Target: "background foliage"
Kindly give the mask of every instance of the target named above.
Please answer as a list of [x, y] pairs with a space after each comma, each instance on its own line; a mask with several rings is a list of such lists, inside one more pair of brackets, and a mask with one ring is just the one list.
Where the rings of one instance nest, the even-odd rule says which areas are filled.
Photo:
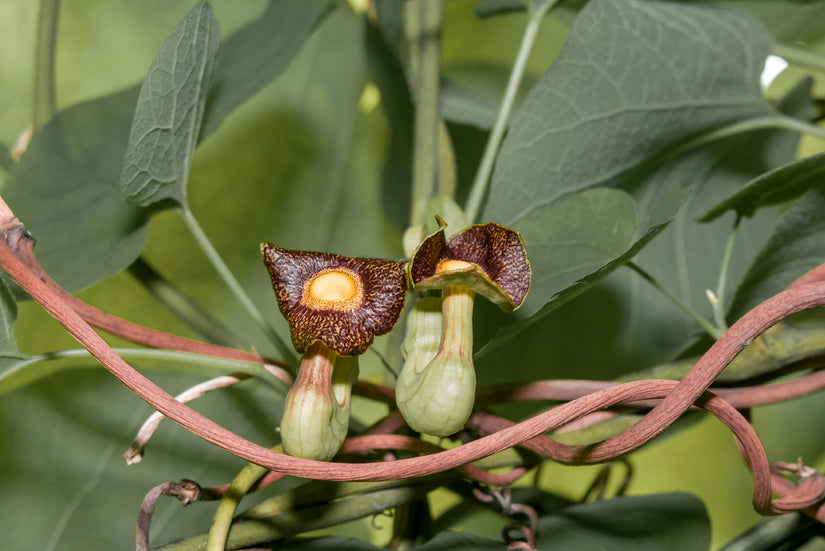
[[[647, 3], [592, 1], [574, 18], [582, 2], [564, 2], [541, 24], [515, 111], [479, 220], [506, 223], [522, 232], [536, 275], [528, 305], [509, 321], [481, 303], [476, 314], [479, 385], [556, 378], [610, 379], [669, 360], [697, 340], [702, 328], [623, 264], [641, 249], [636, 262], [702, 316], [714, 318], [704, 290], [714, 290], [735, 214], [711, 211], [720, 201], [750, 215], [739, 226], [724, 294], [731, 302], [730, 321], [823, 261], [820, 184], [790, 205], [759, 207], [793, 199], [817, 182], [822, 158], [769, 172], [822, 149], [822, 140], [800, 138], [789, 117], [806, 118], [822, 91], [822, 67], [792, 67], [763, 95], [757, 83], [764, 58], [776, 45], [802, 40], [811, 51], [825, 52], [825, 10], [819, 2], [727, 2], [735, 11], [717, 11], [705, 2]], [[175, 185], [172, 195], [124, 204], [118, 187], [136, 105], [141, 113], [138, 88], [168, 35], [192, 8], [193, 2], [148, 0], [127, 3], [80, 0], [61, 7], [56, 66], [59, 115], [36, 134], [27, 152], [11, 170], [0, 170], [3, 196], [38, 240], [38, 258], [59, 283], [113, 314], [178, 334], [198, 336], [163, 308], [125, 269], [139, 254], [265, 355], [280, 356], [217, 278], [182, 217], [167, 209], [180, 205], [196, 218], [230, 268], [281, 334], [287, 334], [258, 254], [258, 243], [356, 256], [403, 257], [402, 236], [409, 214], [411, 99], [395, 56], [404, 49], [386, 3], [382, 9], [385, 37], [375, 35], [362, 12], [343, 2], [211, 2], [221, 38], [209, 98], [186, 148], [148, 165]], [[229, 481], [244, 463], [169, 423], [156, 434], [144, 463], [127, 468], [120, 456], [150, 409], [89, 359], [73, 358], [23, 365], [19, 357], [78, 346], [38, 306], [22, 301], [14, 331], [18, 353], [6, 330], [0, 394], [0, 544], [9, 549], [130, 549], [138, 506], [147, 490], [161, 481], [189, 478], [208, 485]], [[597, 509], [673, 511], [696, 540], [675, 538], [665, 518], [660, 532], [692, 549], [721, 544], [759, 520], [750, 507], [751, 480], [728, 433], [719, 423], [705, 418], [632, 455], [636, 475], [627, 499], [578, 506], [542, 520], [543, 544], [574, 548], [560, 534], [614, 514]], [[465, 201], [528, 17], [514, 2], [455, 0], [445, 3], [441, 107], [454, 143], [456, 200]], [[0, 4], [0, 34], [8, 45], [0, 53], [0, 141], [10, 149], [31, 120], [36, 3], [15, 1]], [[815, 396], [754, 410], [753, 420], [773, 459], [795, 460], [825, 469], [820, 419], [824, 406]], [[195, 408], [255, 442], [273, 445], [283, 398], [261, 385], [251, 381], [199, 400]], [[213, 506], [162, 503], [153, 522], [153, 542], [164, 543], [208, 529]], [[504, 522], [484, 511], [458, 525], [472, 535], [440, 534], [426, 549], [483, 548]], [[544, 490], [579, 500], [598, 468], [548, 465], [539, 474]], [[214, 373], [146, 359], [133, 362], [173, 394]], [[339, 535], [383, 545], [388, 537], [365, 521], [330, 530]], [[376, 355], [362, 357], [362, 378], [382, 382], [386, 374]], [[353, 409], [364, 424], [384, 413], [380, 407], [359, 398]], [[759, 191], [790, 181], [797, 187], [769, 201]], [[437, 490], [432, 508], [443, 512], [456, 501], [450, 493]], [[376, 347], [392, 358], [397, 335], [379, 339]], [[132, 149], [125, 165], [146, 168], [147, 157]], [[735, 193], [749, 181], [767, 172], [756, 191]], [[14, 320], [14, 304], [4, 289], [7, 326]], [[751, 130], [719, 139], [711, 132], [730, 128]], [[517, 418], [531, 411], [520, 406], [502, 409]], [[338, 549], [334, 540], [301, 543]], [[615, 543], [613, 526], [600, 536]], [[720, 216], [709, 223], [697, 222], [705, 214]]]

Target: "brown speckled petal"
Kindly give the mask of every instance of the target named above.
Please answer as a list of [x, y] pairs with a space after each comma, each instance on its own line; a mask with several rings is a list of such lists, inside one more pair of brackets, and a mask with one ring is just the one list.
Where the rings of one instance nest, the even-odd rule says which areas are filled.
[[407, 280], [404, 263], [382, 259], [352, 258], [326, 253], [296, 251], [279, 248], [269, 243], [262, 243], [261, 249], [265, 263], [269, 271], [281, 311], [288, 321], [294, 346], [301, 354], [314, 342], [321, 341], [341, 356], [361, 355], [371, 345], [375, 336], [389, 332], [397, 321], [404, 304], [407, 288]]
[[[462, 285], [470, 287], [490, 300], [506, 311], [512, 311], [522, 305], [530, 288], [531, 270], [524, 246], [518, 232], [494, 223], [474, 225], [446, 240], [443, 226], [424, 240], [408, 265], [410, 279], [416, 288], [441, 288], [447, 285]], [[444, 261], [459, 260], [470, 264], [456, 269], [445, 269]]]

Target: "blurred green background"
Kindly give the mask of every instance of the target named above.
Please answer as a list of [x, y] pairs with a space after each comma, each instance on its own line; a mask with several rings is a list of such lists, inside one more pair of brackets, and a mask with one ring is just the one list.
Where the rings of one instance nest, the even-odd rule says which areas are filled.
[[[381, 210], [381, 172], [388, 147], [388, 122], [368, 85], [360, 2], [343, 6], [323, 22], [285, 74], [240, 108], [197, 150], [189, 184], [190, 207], [231, 268], [280, 331], [286, 335], [257, 247], [263, 239], [288, 248], [320, 249], [347, 255], [402, 257], [399, 230]], [[155, 484], [185, 477], [207, 485], [227, 483], [244, 463], [168, 423], [155, 437], [142, 464], [128, 468], [120, 456], [150, 409], [106, 372], [87, 361], [63, 362], [63, 371], [0, 397], [0, 546], [5, 549], [130, 549], [141, 497]], [[74, 0], [61, 8], [56, 72], [59, 109], [139, 83], [163, 41], [194, 3], [181, 0]], [[750, 505], [751, 478], [728, 431], [719, 422], [705, 418], [631, 456], [636, 471], [630, 494], [688, 491], [703, 499], [712, 520], [715, 547], [759, 520]], [[545, 360], [518, 379], [563, 377], [608, 378], [664, 360], [674, 349], [674, 343], [649, 343], [637, 334], [629, 343], [627, 308], [612, 289], [626, 275], [618, 273], [592, 291], [562, 308], [530, 330], [543, 349], [520, 351]], [[478, 87], [478, 94], [495, 99], [502, 81], [488, 75], [504, 75], [515, 57], [525, 20], [523, 13], [479, 20], [473, 14], [476, 1], [449, 0], [446, 7], [442, 63], [445, 75]], [[243, 336], [257, 331], [226, 291], [176, 215], [168, 211], [152, 219], [144, 258]], [[11, 146], [31, 122], [37, 2], [8, 0], [0, 3], [0, 106], [0, 141]], [[816, 396], [755, 410], [752, 417], [772, 459], [793, 461], [799, 456], [818, 468], [825, 467], [822, 397]], [[278, 395], [250, 383], [201, 399], [195, 408], [265, 446], [273, 443], [282, 403]], [[195, 338], [129, 275], [118, 274], [80, 293], [84, 300], [135, 322]], [[21, 351], [34, 353], [78, 347], [71, 338], [33, 303], [22, 303], [15, 331]], [[160, 543], [207, 528], [214, 506], [198, 504], [185, 511], [176, 503], [162, 502], [153, 525], [153, 542]], [[536, 78], [546, 69], [564, 42], [571, 15], [562, 11], [546, 20], [529, 63], [528, 76]], [[540, 472], [544, 488], [579, 500], [599, 467], [546, 466]], [[260, 14], [267, 2], [216, 0], [212, 3], [224, 37]], [[813, 17], [800, 11], [784, 19], [778, 35], [804, 37], [812, 47], [822, 48], [823, 10]], [[201, 379], [193, 374], [168, 373], [147, 362], [136, 364], [172, 394]], [[332, 533], [354, 535], [384, 544], [390, 530], [372, 531], [367, 521]], [[487, 536], [495, 534], [503, 523], [486, 515], [467, 521], [462, 528]], [[364, 356], [361, 377], [382, 381], [383, 368], [374, 354]], [[354, 405], [355, 416], [367, 423], [383, 410], [360, 399]], [[783, 75], [769, 94], [775, 98], [796, 82], [802, 71]], [[448, 492], [437, 492], [433, 507], [436, 513], [454, 502]], [[392, 335], [378, 339], [378, 350], [385, 351]], [[821, 147], [803, 142], [802, 152]], [[276, 354], [261, 343], [261, 353]], [[822, 91], [821, 74], [814, 89]]]

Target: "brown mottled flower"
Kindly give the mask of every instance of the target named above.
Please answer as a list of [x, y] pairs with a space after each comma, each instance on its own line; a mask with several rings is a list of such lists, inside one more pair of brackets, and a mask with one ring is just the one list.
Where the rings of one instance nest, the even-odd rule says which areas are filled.
[[351, 389], [358, 377], [358, 358], [373, 342], [374, 336], [387, 333], [397, 321], [404, 304], [407, 288], [407, 277], [404, 263], [379, 259], [351, 258], [330, 254], [282, 249], [264, 242], [260, 248], [269, 271], [280, 308], [289, 323], [293, 344], [303, 356], [295, 382], [287, 394], [280, 430], [284, 451], [293, 456], [319, 460], [329, 460], [336, 454], [346, 436], [349, 426]]
[[409, 275], [414, 287], [423, 289], [444, 287], [450, 285], [466, 286], [483, 295], [507, 312], [512, 311], [522, 305], [530, 288], [531, 269], [522, 240], [517, 232], [494, 223], [472, 226], [446, 240], [443, 221], [439, 220], [441, 227], [422, 242], [409, 263]]
[[385, 259], [352, 258], [331, 254], [282, 249], [269, 243], [262, 243], [261, 248], [265, 263], [269, 271], [280, 308], [289, 323], [292, 340], [297, 350], [302, 353], [315, 341], [321, 341], [338, 354], [344, 356], [361, 355], [371, 344], [375, 336], [389, 332], [398, 319], [404, 304], [407, 287], [407, 279], [403, 263]]

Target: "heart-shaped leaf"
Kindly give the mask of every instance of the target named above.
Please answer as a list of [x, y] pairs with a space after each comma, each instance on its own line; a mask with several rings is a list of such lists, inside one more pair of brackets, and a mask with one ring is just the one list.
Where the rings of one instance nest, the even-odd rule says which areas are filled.
[[566, 194], [596, 186], [616, 185], [625, 174], [669, 153], [704, 133], [746, 120], [776, 115], [760, 92], [759, 79], [772, 39], [758, 23], [734, 12], [680, 4], [626, 0], [592, 0], [578, 13], [566, 45], [547, 73], [537, 81], [513, 121], [498, 158], [482, 220], [495, 221], [511, 227], [545, 209]]

